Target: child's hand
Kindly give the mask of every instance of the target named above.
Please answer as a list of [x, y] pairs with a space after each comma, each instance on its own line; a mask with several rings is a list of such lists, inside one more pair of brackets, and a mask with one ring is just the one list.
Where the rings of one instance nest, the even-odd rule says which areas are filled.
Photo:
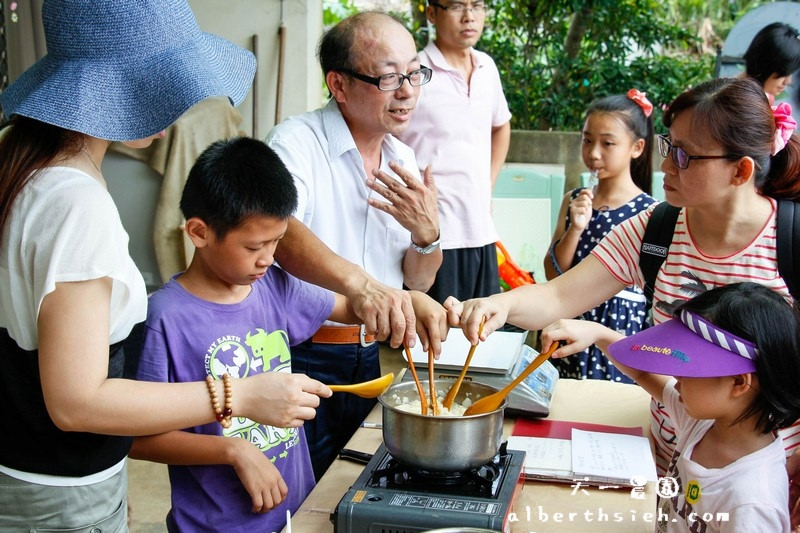
[[409, 291], [412, 301], [417, 321], [417, 334], [419, 335], [424, 351], [428, 351], [431, 347], [437, 360], [441, 352], [441, 343], [446, 339], [449, 328], [446, 311], [442, 305], [422, 292], [416, 291]]
[[303, 374], [296, 374], [289, 372], [266, 372], [243, 379], [233, 379], [233, 415], [246, 417], [264, 424], [285, 428], [302, 426], [305, 420], [313, 419], [320, 401], [319, 397], [329, 397], [333, 394], [328, 386]]
[[592, 215], [592, 208], [593, 194], [589, 187], [580, 191], [580, 193], [570, 202], [569, 207], [570, 225], [569, 227], [570, 231], [582, 232], [587, 227]]
[[233, 447], [232, 454], [233, 458], [232, 465], [244, 487], [250, 496], [253, 504], [252, 509], [253, 513], [266, 513], [281, 503], [288, 493], [288, 488], [279, 471], [265, 454], [249, 441], [238, 438], [227, 438]]
[[552, 342], [565, 341], [565, 345], [559, 347], [550, 357], [557, 358], [562, 358], [582, 351], [594, 344], [598, 345], [601, 349], [605, 349], [610, 343], [623, 338], [622, 335], [598, 323], [584, 320], [572, 319], [562, 319], [544, 328], [541, 335], [541, 344], [543, 348], [549, 347]]

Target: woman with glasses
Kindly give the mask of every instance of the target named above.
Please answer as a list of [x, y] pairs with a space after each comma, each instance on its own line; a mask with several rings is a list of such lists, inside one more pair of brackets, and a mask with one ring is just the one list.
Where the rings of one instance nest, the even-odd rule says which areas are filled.
[[[666, 199], [670, 204], [682, 208], [675, 228], [675, 236], [656, 278], [652, 320], [657, 324], [668, 320], [676, 304], [714, 287], [741, 281], [759, 282], [789, 299], [786, 283], [777, 273], [775, 198], [800, 198], [800, 145], [787, 103], [772, 109], [761, 87], [750, 79], [717, 79], [699, 85], [675, 98], [663, 117], [670, 134], [660, 139]], [[483, 339], [506, 322], [528, 329], [540, 329], [556, 320], [580, 315], [629, 285], [644, 286], [639, 260], [643, 235], [653, 208], [617, 225], [582, 262], [548, 283], [522, 287], [492, 297], [461, 302], [451, 298], [445, 302], [451, 324], [462, 327], [470, 340], [478, 341], [478, 327], [484, 316]], [[675, 436], [670, 419], [654, 404], [651, 430], [656, 444], [658, 473], [663, 474], [674, 449]], [[788, 449], [800, 442], [800, 431], [790, 428], [781, 432]], [[569, 353], [575, 353], [579, 347], [571, 347]]]

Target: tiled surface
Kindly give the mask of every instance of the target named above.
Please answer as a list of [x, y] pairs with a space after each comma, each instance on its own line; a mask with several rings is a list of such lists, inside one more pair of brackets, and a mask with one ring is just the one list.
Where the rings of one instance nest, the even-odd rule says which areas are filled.
[[170, 506], [170, 491], [166, 465], [129, 459], [128, 467], [129, 481], [129, 499], [131, 514], [131, 533], [166, 533], [165, 518]]

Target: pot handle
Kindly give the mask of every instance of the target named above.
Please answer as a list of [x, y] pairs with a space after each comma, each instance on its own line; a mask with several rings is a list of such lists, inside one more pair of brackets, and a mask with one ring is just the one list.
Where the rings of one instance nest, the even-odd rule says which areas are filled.
[[339, 452], [338, 457], [341, 459], [345, 459], [353, 461], [358, 463], [365, 464], [369, 463], [373, 456], [373, 454], [367, 453], [345, 448], [344, 448]]

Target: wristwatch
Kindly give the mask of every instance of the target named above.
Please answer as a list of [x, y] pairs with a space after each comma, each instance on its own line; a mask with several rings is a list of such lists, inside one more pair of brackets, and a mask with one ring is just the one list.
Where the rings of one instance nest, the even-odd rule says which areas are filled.
[[431, 243], [425, 247], [421, 247], [416, 244], [411, 239], [411, 245], [414, 250], [419, 253], [425, 255], [429, 254], [436, 250], [440, 245], [440, 231], [439, 231], [435, 240]]

